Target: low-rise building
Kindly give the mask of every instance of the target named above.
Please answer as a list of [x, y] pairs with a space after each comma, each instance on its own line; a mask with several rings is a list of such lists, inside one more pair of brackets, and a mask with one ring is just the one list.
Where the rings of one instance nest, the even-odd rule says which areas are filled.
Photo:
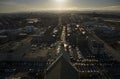
[[93, 54], [103, 54], [104, 52], [104, 44], [102, 43], [100, 43], [94, 40], [89, 40], [88, 44], [90, 49]]

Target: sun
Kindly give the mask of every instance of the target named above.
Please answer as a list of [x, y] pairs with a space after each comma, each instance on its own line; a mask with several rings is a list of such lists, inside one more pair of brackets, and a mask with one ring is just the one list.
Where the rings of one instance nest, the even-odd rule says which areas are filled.
[[61, 3], [65, 1], [66, 0], [57, 0], [55, 1]]
[[58, 9], [56, 10], [62, 10], [64, 7], [65, 9], [66, 3], [67, 0], [54, 0], [55, 2], [56, 7], [54, 7]]

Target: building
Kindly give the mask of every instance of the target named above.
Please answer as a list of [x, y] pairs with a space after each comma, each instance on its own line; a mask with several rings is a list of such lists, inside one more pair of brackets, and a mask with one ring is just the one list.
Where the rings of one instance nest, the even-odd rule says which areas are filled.
[[7, 43], [5, 42], [9, 41], [8, 36], [4, 35], [0, 35], [0, 44]]
[[94, 40], [90, 39], [89, 38], [88, 45], [90, 49], [93, 54], [103, 54], [104, 52], [104, 44], [102, 43], [100, 43]]
[[36, 30], [34, 30], [34, 26], [26, 26], [25, 29], [26, 33], [32, 33]]
[[68, 52], [63, 51], [65, 52], [61, 52], [60, 50], [60, 53], [56, 60], [47, 68], [45, 75], [45, 79], [79, 79], [78, 71], [76, 69], [71, 63], [70, 61], [69, 63], [68, 57], [70, 56], [66, 56], [69, 54], [65, 54]]

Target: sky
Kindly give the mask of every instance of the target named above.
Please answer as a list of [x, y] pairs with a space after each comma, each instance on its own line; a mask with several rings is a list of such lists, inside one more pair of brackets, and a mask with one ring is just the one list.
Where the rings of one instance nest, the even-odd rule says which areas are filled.
[[0, 0], [0, 13], [13, 12], [29, 11], [35, 11], [50, 10], [82, 10], [80, 11], [89, 10], [111, 10], [120, 11], [120, 0]]

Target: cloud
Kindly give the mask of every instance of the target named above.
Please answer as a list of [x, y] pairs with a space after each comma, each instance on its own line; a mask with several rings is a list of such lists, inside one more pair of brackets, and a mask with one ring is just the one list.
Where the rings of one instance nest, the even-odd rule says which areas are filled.
[[105, 10], [120, 10], [120, 6], [109, 6], [100, 8], [102, 11], [102, 9]]
[[107, 10], [105, 11], [112, 10], [112, 11], [116, 10], [120, 11], [120, 6], [107, 6], [105, 7], [80, 7], [82, 8], [78, 7], [77, 6], [77, 10]]
[[29, 9], [31, 8], [29, 7], [33, 7], [25, 4], [21, 4], [14, 2], [0, 2], [0, 11], [3, 12], [16, 12], [25, 11]]

